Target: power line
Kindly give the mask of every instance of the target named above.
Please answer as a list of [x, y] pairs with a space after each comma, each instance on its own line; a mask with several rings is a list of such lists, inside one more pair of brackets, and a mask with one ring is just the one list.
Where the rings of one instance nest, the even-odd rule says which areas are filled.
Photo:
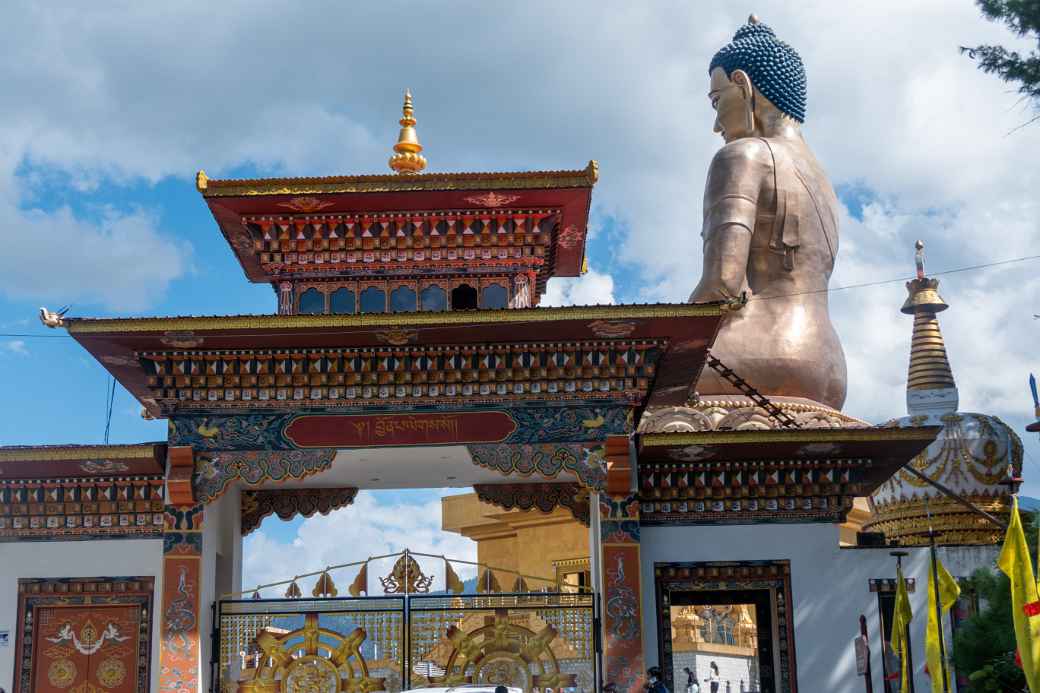
[[[790, 297], [851, 290], [909, 281], [915, 278], [913, 275], [895, 278], [806, 291], [781, 294], [752, 296], [748, 301], [765, 300], [771, 300]], [[986, 263], [927, 273], [929, 277], [939, 276], [988, 269], [994, 267], [1036, 260], [1040, 260], [1040, 255], [1030, 255]], [[71, 335], [63, 334], [7, 333], [0, 333], [0, 338], [68, 339], [72, 339]], [[254, 333], [250, 336], [279, 336], [280, 332]]]
[[[752, 296], [750, 301], [761, 300], [770, 300], [782, 298], [823, 293], [829, 293], [853, 289], [865, 288], [894, 283], [899, 283], [914, 280], [914, 275], [905, 277], [861, 283], [808, 291], [762, 296]], [[928, 273], [929, 277], [939, 276], [991, 268], [993, 267], [1028, 261], [1040, 259], [1040, 255], [1032, 255], [975, 265]]]
[[114, 377], [111, 377], [109, 385], [106, 391], [107, 404], [106, 411], [106, 422], [104, 430], [104, 444], [108, 444], [109, 442], [114, 399], [116, 387], [116, 382]]

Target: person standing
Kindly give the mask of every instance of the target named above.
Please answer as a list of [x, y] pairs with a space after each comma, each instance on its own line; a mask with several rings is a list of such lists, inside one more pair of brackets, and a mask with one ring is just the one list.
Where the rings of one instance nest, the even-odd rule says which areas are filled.
[[700, 688], [697, 682], [695, 673], [687, 666], [683, 669], [687, 676], [686, 689], [686, 693], [700, 693]]
[[664, 683], [661, 677], [661, 669], [657, 666], [652, 666], [647, 671], [647, 682], [644, 687], [647, 693], [670, 693], [667, 687]]
[[721, 680], [718, 667], [715, 661], [711, 661], [709, 667], [709, 677], [705, 680], [709, 685], [709, 693], [719, 693]]

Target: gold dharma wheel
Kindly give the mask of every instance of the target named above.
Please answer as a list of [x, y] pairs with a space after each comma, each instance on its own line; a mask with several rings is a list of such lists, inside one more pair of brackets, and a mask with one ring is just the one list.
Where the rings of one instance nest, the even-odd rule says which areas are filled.
[[263, 656], [255, 669], [245, 672], [246, 676], [238, 685], [238, 693], [371, 693], [384, 690], [384, 678], [371, 678], [360, 648], [367, 636], [363, 628], [356, 628], [346, 636], [331, 630], [319, 628], [318, 614], [306, 614], [303, 628], [282, 635], [264, 629], [256, 635], [256, 643]]
[[550, 688], [555, 690], [576, 686], [576, 675], [563, 673], [552, 648], [558, 632], [547, 623], [536, 632], [525, 625], [511, 619], [508, 609], [495, 609], [493, 620], [487, 624], [467, 632], [455, 626], [448, 627], [447, 637], [453, 648], [447, 660], [445, 676], [435, 680], [438, 684], [451, 687], [466, 684], [502, 685], [520, 687], [527, 693]]

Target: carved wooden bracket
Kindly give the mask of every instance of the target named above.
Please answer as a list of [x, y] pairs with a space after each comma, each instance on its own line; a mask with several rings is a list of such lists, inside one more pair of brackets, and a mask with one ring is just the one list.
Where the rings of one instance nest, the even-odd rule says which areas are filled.
[[172, 446], [168, 448], [167, 462], [167, 504], [179, 507], [188, 507], [196, 504], [192, 482], [192, 478], [194, 470], [194, 461], [193, 448], [189, 446]]
[[606, 491], [608, 495], [626, 497], [635, 490], [633, 467], [635, 461], [630, 458], [630, 442], [628, 436], [609, 436], [604, 443], [607, 470]]
[[516, 509], [525, 510], [537, 509], [546, 513], [552, 512], [557, 507], [566, 507], [576, 519], [587, 526], [589, 522], [589, 502], [587, 492], [579, 483], [567, 483], [518, 483], [496, 484], [475, 484], [474, 488], [480, 500], [508, 510]]
[[352, 503], [358, 491], [355, 487], [336, 488], [290, 489], [258, 490], [243, 490], [241, 497], [241, 532], [243, 536], [257, 529], [265, 517], [276, 513], [281, 520], [290, 520], [298, 514], [308, 518], [318, 512], [325, 515], [333, 510], [344, 507]]

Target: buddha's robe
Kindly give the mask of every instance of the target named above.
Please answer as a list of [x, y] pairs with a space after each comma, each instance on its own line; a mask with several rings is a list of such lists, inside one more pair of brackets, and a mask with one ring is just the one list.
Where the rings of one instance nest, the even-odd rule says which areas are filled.
[[[765, 395], [805, 398], [840, 410], [846, 396], [846, 367], [843, 349], [829, 318], [827, 289], [838, 247], [838, 200], [822, 168], [799, 134], [793, 133], [780, 137], [739, 139], [725, 145], [713, 159], [706, 181], [703, 224], [704, 268], [701, 280], [689, 299], [694, 303], [737, 298], [746, 291], [748, 305], [726, 317], [711, 353]], [[706, 367], [695, 389], [702, 398], [739, 392]]]

